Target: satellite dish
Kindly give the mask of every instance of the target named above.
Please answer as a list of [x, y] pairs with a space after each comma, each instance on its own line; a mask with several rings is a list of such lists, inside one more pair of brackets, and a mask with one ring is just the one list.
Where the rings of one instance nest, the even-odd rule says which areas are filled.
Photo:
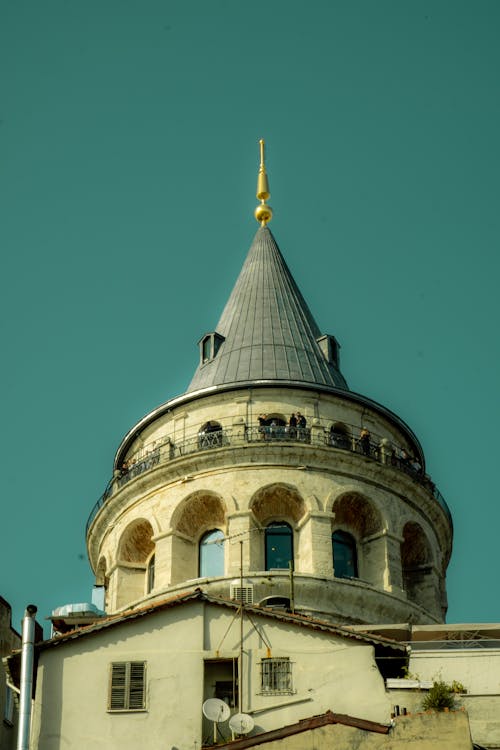
[[231, 729], [234, 734], [246, 734], [250, 732], [254, 727], [254, 722], [253, 718], [249, 715], [244, 713], [237, 713], [232, 716], [229, 721], [229, 725]]
[[230, 707], [223, 701], [216, 698], [210, 698], [203, 703], [202, 710], [205, 717], [211, 721], [218, 723], [226, 721], [230, 715]]

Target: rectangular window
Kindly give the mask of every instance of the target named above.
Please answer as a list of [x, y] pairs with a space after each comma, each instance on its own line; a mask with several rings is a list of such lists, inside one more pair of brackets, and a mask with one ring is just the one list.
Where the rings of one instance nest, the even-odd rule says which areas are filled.
[[292, 663], [288, 657], [280, 658], [265, 658], [261, 660], [261, 693], [274, 695], [285, 694], [293, 694]]
[[138, 711], [145, 710], [145, 686], [146, 662], [116, 662], [111, 664], [108, 709], [110, 711]]
[[13, 720], [14, 698], [12, 689], [8, 686], [6, 686], [4, 713], [4, 721], [7, 725], [12, 726]]

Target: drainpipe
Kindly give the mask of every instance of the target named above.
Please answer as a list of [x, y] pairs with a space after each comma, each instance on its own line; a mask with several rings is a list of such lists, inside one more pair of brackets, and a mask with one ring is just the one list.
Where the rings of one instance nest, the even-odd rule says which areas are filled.
[[23, 620], [20, 692], [19, 726], [18, 733], [17, 750], [29, 750], [32, 694], [34, 651], [35, 618], [37, 610], [36, 605], [28, 605]]

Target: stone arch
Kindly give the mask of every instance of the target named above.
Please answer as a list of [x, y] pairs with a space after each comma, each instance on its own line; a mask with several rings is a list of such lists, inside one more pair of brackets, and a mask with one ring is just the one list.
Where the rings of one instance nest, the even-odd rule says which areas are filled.
[[225, 529], [227, 512], [226, 505], [220, 496], [212, 491], [204, 490], [199, 490], [186, 497], [177, 507], [172, 517], [171, 526], [173, 530], [192, 539], [197, 541], [204, 531], [213, 528]]
[[408, 599], [433, 612], [440, 607], [440, 583], [434, 565], [434, 557], [431, 544], [422, 526], [415, 521], [408, 521], [403, 528], [401, 548], [401, 559], [403, 586], [406, 592]]
[[[249, 508], [253, 516], [261, 527], [266, 527], [276, 522], [282, 522], [290, 527], [292, 534], [293, 559], [300, 560], [300, 555], [297, 554], [300, 543], [299, 536], [296, 532], [297, 525], [304, 516], [307, 510], [306, 504], [302, 496], [294, 486], [283, 483], [274, 483], [260, 488], [252, 497], [249, 504]], [[261, 570], [265, 569], [266, 561], [266, 545], [267, 535], [265, 529], [260, 540], [259, 548], [255, 545], [252, 554], [252, 565], [254, 569]]]
[[381, 513], [373, 501], [369, 500], [359, 492], [353, 491], [347, 491], [338, 496], [332, 504], [332, 510], [335, 514], [334, 527], [343, 529], [353, 534], [359, 540], [382, 531], [384, 525]]
[[103, 611], [107, 611], [108, 599], [109, 577], [109, 567], [106, 558], [103, 554], [99, 560], [95, 573], [95, 585], [93, 599], [94, 603]]
[[100, 557], [96, 570], [95, 575], [95, 586], [107, 586], [107, 578], [108, 564], [105, 556], [104, 555]]
[[141, 518], [133, 521], [126, 527], [121, 536], [118, 547], [118, 561], [130, 563], [145, 563], [147, 559], [154, 549], [153, 537], [154, 533], [151, 524], [148, 520]]
[[352, 547], [351, 552], [353, 573], [352, 577], [358, 577], [378, 587], [383, 587], [384, 573], [386, 563], [383, 536], [384, 522], [380, 511], [373, 501], [356, 491], [351, 490], [344, 492], [335, 499], [332, 506], [334, 517], [332, 521], [332, 537], [333, 557], [335, 561], [335, 546], [339, 531], [349, 535], [352, 540]]
[[[200, 551], [199, 544], [205, 532], [219, 530], [225, 534], [227, 523], [227, 507], [222, 498], [216, 493], [206, 490], [200, 490], [192, 493], [179, 504], [172, 517], [171, 526], [173, 533], [171, 539], [172, 546], [171, 553], [171, 583], [178, 583], [199, 577], [199, 557]], [[224, 554], [228, 545], [224, 545]]]
[[129, 523], [120, 536], [117, 552], [117, 563], [115, 571], [115, 594], [117, 609], [144, 596], [147, 590], [147, 563], [155, 551], [154, 535], [153, 528], [150, 522], [144, 518], [138, 518]]
[[296, 525], [303, 516], [307, 510], [305, 501], [294, 486], [283, 483], [275, 483], [261, 488], [255, 493], [251, 499], [249, 506], [254, 516], [261, 525], [263, 525], [273, 520], [280, 519], [291, 521]]
[[338, 421], [332, 423], [329, 433], [329, 439], [332, 446], [346, 450], [352, 450], [352, 433], [350, 428], [343, 422]]

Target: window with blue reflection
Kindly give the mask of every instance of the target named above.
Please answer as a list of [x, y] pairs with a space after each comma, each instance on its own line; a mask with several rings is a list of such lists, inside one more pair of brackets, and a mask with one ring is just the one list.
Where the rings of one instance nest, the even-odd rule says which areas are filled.
[[293, 561], [293, 534], [291, 526], [285, 522], [273, 522], [268, 525], [265, 530], [265, 560], [266, 570], [277, 569], [288, 569], [290, 561]]
[[154, 589], [155, 581], [155, 554], [153, 554], [150, 559], [148, 563], [147, 570], [147, 578], [146, 593], [150, 593]]
[[358, 573], [357, 554], [356, 541], [352, 535], [342, 530], [337, 530], [332, 535], [333, 552], [334, 574], [336, 578], [358, 578]]
[[217, 529], [209, 531], [202, 536], [199, 545], [199, 577], [224, 576], [224, 533]]

